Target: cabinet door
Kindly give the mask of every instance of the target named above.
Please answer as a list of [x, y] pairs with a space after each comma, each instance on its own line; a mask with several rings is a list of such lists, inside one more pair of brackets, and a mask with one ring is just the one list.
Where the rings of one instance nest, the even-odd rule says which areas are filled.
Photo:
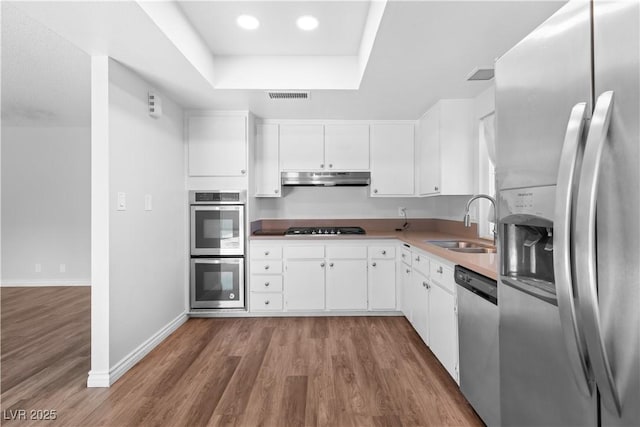
[[438, 104], [427, 112], [420, 121], [419, 126], [420, 162], [420, 194], [436, 194], [440, 192], [441, 185], [440, 181], [441, 173], [440, 134], [440, 118], [440, 109]]
[[330, 310], [366, 310], [367, 306], [367, 260], [349, 260], [339, 259], [337, 260], [328, 260], [328, 267], [326, 277], [326, 307]]
[[396, 262], [393, 260], [369, 260], [368, 278], [369, 290], [369, 310], [394, 310], [396, 307], [396, 287], [395, 274]]
[[413, 299], [411, 303], [413, 304], [412, 317], [412, 324], [424, 342], [429, 346], [429, 301], [428, 282], [426, 276], [413, 269], [412, 278], [412, 285]]
[[455, 308], [455, 297], [436, 285], [432, 285], [430, 290], [429, 301], [429, 345], [432, 351], [453, 378], [457, 380], [458, 350], [457, 315]]
[[188, 118], [188, 144], [189, 176], [242, 176], [246, 174], [246, 149], [247, 145], [246, 126], [246, 116], [192, 116]]
[[282, 170], [297, 171], [323, 170], [325, 166], [324, 161], [324, 132], [323, 125], [280, 125], [280, 165]]
[[284, 275], [284, 292], [287, 310], [324, 310], [325, 306], [325, 261], [321, 259], [313, 260], [299, 260], [291, 259], [286, 262], [286, 267]]
[[256, 126], [257, 130], [257, 138], [255, 156], [255, 195], [262, 197], [280, 197], [281, 193], [281, 189], [279, 163], [279, 133], [278, 125], [274, 124], [260, 124]]
[[400, 263], [400, 284], [402, 288], [402, 311], [406, 318], [413, 324], [413, 304], [412, 300], [413, 296], [413, 292], [412, 273], [411, 268], [403, 263]]
[[414, 195], [414, 124], [372, 124], [371, 129], [371, 196], [380, 196]]
[[329, 170], [357, 171], [358, 170], [369, 170], [369, 125], [325, 125], [325, 167]]

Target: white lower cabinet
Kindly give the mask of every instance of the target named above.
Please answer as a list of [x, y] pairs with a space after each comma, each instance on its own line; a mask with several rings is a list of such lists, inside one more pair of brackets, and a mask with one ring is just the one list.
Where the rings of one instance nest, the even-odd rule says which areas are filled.
[[412, 316], [411, 323], [425, 343], [425, 344], [429, 345], [430, 328], [429, 307], [429, 302], [428, 281], [427, 277], [417, 270], [415, 268], [412, 272], [412, 277], [410, 283], [411, 292]]
[[310, 260], [294, 259], [287, 259], [284, 277], [284, 290], [285, 306], [286, 310], [298, 311], [315, 310], [325, 310], [325, 280], [326, 264], [324, 259], [314, 259]]
[[329, 244], [311, 241], [305, 241], [294, 244], [289, 241], [264, 240], [251, 242], [250, 287], [251, 296], [250, 312], [271, 311], [297, 312], [338, 311], [395, 311], [398, 307], [396, 293], [396, 243], [374, 241], [364, 244], [360, 241], [342, 241]]
[[454, 379], [458, 380], [458, 348], [457, 315], [455, 297], [434, 283], [429, 290], [429, 320], [430, 328], [429, 345], [432, 351]]
[[328, 260], [328, 268], [326, 274], [326, 308], [330, 310], [367, 310], [367, 259], [357, 260], [335, 259], [337, 260]]
[[423, 252], [414, 249], [409, 253], [406, 249], [402, 249], [402, 255], [398, 275], [402, 288], [403, 300], [402, 311], [422, 339], [453, 378], [459, 383], [458, 361], [459, 359], [458, 346], [457, 305], [453, 266], [441, 259], [430, 256]]

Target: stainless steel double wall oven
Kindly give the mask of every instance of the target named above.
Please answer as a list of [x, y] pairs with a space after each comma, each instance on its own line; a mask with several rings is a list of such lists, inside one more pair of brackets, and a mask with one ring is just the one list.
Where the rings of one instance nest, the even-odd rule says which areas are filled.
[[245, 307], [245, 213], [246, 193], [242, 191], [217, 191], [190, 191], [190, 246], [191, 250], [190, 277], [190, 300], [192, 309], [241, 308]]

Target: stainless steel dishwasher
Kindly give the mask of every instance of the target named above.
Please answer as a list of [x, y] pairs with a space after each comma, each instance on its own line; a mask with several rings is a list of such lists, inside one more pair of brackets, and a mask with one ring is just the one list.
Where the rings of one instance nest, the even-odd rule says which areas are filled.
[[460, 387], [462, 392], [477, 413], [488, 426], [500, 426], [499, 360], [498, 329], [499, 313], [497, 303], [497, 286], [496, 281], [460, 266], [455, 266], [455, 280], [458, 285], [457, 293], [458, 309]]

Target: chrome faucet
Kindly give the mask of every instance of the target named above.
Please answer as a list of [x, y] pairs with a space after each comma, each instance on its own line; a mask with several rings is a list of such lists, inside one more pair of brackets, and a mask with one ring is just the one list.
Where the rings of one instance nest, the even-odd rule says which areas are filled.
[[492, 230], [494, 247], [496, 245], [496, 241], [497, 235], [495, 226], [497, 223], [497, 215], [496, 202], [494, 198], [490, 196], [483, 194], [478, 194], [470, 198], [467, 203], [465, 209], [464, 219], [463, 219], [465, 227], [470, 227], [471, 225], [469, 210], [471, 203], [475, 200], [480, 198], [484, 198], [488, 200], [492, 203], [494, 210], [494, 229]]

